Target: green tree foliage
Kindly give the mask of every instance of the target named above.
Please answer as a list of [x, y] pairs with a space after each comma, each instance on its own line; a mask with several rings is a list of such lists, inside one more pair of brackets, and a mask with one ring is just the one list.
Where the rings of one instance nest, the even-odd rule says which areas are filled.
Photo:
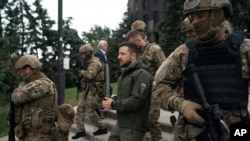
[[[52, 27], [55, 23], [55, 21], [51, 20], [46, 9], [43, 8], [41, 4], [41, 0], [35, 0], [33, 4], [35, 8], [31, 9], [31, 6], [27, 4], [25, 5], [26, 13], [27, 18], [29, 21], [28, 27], [26, 28], [28, 31], [27, 37], [28, 37], [26, 44], [30, 49], [30, 54], [37, 54], [40, 58], [41, 63], [42, 62], [43, 66], [42, 71], [46, 72], [46, 74], [49, 78], [55, 82], [56, 82], [56, 67], [57, 59], [56, 61], [57, 55], [57, 42], [55, 42], [57, 39], [57, 31], [53, 30], [52, 31]], [[51, 43], [50, 40], [54, 40]]]
[[84, 43], [80, 37], [79, 38], [78, 32], [70, 27], [72, 18], [70, 17], [65, 20], [64, 31], [64, 44], [63, 48], [64, 52], [68, 52], [69, 53], [68, 56], [70, 59], [70, 69], [65, 71], [65, 85], [66, 87], [70, 87], [75, 86], [75, 82], [77, 79], [78, 74], [77, 61], [80, 57], [78, 53], [78, 50], [81, 45], [84, 44]]
[[89, 32], [83, 32], [82, 35], [82, 39], [84, 43], [90, 43], [97, 51], [97, 45], [100, 40], [105, 40], [108, 42], [109, 46], [107, 53], [107, 56], [109, 60], [111, 77], [112, 81], [116, 81], [120, 71], [120, 68], [119, 63], [117, 58], [118, 56], [118, 45], [125, 40], [126, 33], [130, 30], [131, 24], [136, 20], [135, 16], [131, 13], [126, 12], [124, 15], [123, 22], [119, 23], [119, 28], [111, 31], [109, 28], [105, 27], [103, 28], [97, 25], [93, 25], [95, 26], [91, 28]]
[[90, 31], [88, 32], [83, 32], [82, 34], [82, 38], [83, 42], [88, 43], [89, 43], [96, 49], [97, 49], [97, 45], [100, 40], [104, 40], [108, 41], [111, 37], [111, 31], [110, 29], [106, 27], [102, 28], [101, 26], [95, 25], [90, 29]]
[[159, 28], [162, 33], [162, 35], [159, 43], [160, 45], [163, 49], [167, 57], [176, 47], [177, 47], [182, 43], [185, 41], [184, 36], [181, 32], [180, 25], [181, 25], [181, 21], [185, 18], [182, 11], [183, 11], [183, 0], [175, 0], [173, 1], [169, 1], [166, 3], [166, 7], [164, 12], [164, 16], [162, 20], [161, 20], [159, 24]]
[[109, 59], [111, 66], [110, 64], [111, 71], [112, 81], [117, 81], [117, 77], [119, 76], [120, 72], [120, 67], [118, 59], [117, 60], [118, 54], [118, 49], [119, 51], [118, 45], [123, 42], [125, 41], [125, 37], [128, 31], [130, 31], [130, 28], [132, 24], [136, 19], [135, 15], [134, 14], [129, 12], [125, 12], [124, 15], [123, 21], [120, 23], [119, 24], [118, 29], [112, 31], [112, 37], [110, 41], [109, 42], [109, 49], [107, 53], [107, 55]]
[[[58, 41], [57, 30], [51, 29], [55, 23], [48, 15], [47, 10], [42, 7], [41, 2], [43, 0], [33, 0], [32, 3], [28, 3], [27, 0], [1, 0], [0, 3], [0, 81], [0, 93], [10, 93], [15, 88], [19, 81], [19, 77], [14, 67], [16, 60], [22, 55], [29, 53], [38, 56], [43, 64], [42, 71], [46, 72], [46, 75], [56, 82], [56, 76], [58, 52]], [[63, 27], [64, 31], [63, 44], [63, 49], [65, 53], [67, 53], [70, 59], [70, 69], [65, 71], [65, 76], [66, 87], [70, 87], [74, 85], [74, 81], [77, 75], [76, 64], [77, 60], [79, 59], [78, 50], [81, 45], [85, 43], [91, 43], [94, 48], [97, 49], [97, 44], [99, 40], [103, 39], [108, 41], [109, 45], [109, 49], [107, 53], [110, 63], [111, 76], [113, 76], [112, 80], [116, 82], [120, 69], [119, 63], [117, 58], [118, 54], [118, 45], [124, 41], [126, 33], [130, 30], [131, 24], [137, 19], [134, 14], [128, 12], [124, 13], [124, 18], [117, 29], [111, 31], [109, 28], [95, 25], [89, 32], [83, 32], [80, 38], [76, 30], [71, 28], [71, 17], [65, 19]], [[185, 37], [180, 30], [180, 23], [185, 17], [183, 14], [183, 0], [176, 0], [174, 1], [168, 1], [165, 7], [164, 16], [159, 24], [159, 29], [161, 32], [160, 44], [164, 50], [166, 55], [168, 55], [177, 47], [185, 41]], [[250, 9], [248, 8], [250, 5], [250, 0], [238, 0], [232, 2], [234, 14], [229, 20], [236, 31], [243, 32], [249, 39], [250, 21]]]
[[250, 38], [250, 23], [250, 10], [249, 8], [250, 4], [250, 0], [232, 0], [231, 3], [232, 1], [233, 10], [233, 14], [231, 18], [229, 19], [233, 26], [235, 31], [242, 32], [248, 38]]
[[2, 93], [6, 94], [10, 92], [17, 85], [18, 81], [17, 74], [14, 69], [13, 63], [14, 57], [13, 57], [20, 44], [19, 43], [19, 37], [20, 33], [18, 28], [22, 24], [17, 23], [21, 20], [20, 19], [17, 14], [20, 11], [15, 7], [13, 7], [14, 3], [6, 0], [2, 0], [0, 3], [0, 55], [0, 85], [1, 89], [0, 90], [0, 94]]
[[[57, 59], [58, 53], [57, 45], [58, 41], [57, 30], [53, 30], [52, 27], [55, 23], [55, 21], [51, 20], [48, 14], [47, 10], [42, 7], [41, 2], [43, 0], [34, 0], [30, 3], [27, 2], [27, 0], [0, 0], [0, 50], [1, 48], [0, 57], [0, 93], [10, 93], [16, 87], [19, 82], [19, 76], [15, 70], [14, 65], [17, 59], [21, 56], [25, 54], [32, 54], [37, 56], [43, 64], [42, 71], [55, 82], [56, 82]], [[70, 52], [69, 55], [72, 63], [70, 64], [72, 67], [76, 59], [76, 53], [79, 46], [82, 42], [76, 31], [76, 30], [70, 28], [70, 20], [73, 18], [70, 18], [65, 21], [64, 26], [64, 41], [63, 47], [65, 52]], [[66, 78], [67, 86], [73, 86], [73, 80], [76, 74], [71, 72], [75, 71], [72, 69], [66, 72]]]

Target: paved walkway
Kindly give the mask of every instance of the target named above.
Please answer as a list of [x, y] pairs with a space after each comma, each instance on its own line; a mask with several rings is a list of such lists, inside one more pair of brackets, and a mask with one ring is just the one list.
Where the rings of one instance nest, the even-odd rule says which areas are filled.
[[[169, 120], [171, 115], [176, 115], [177, 117], [178, 113], [178, 112], [173, 113], [169, 112], [168, 112], [161, 110], [161, 115], [159, 121], [165, 124], [171, 125], [170, 120]], [[74, 125], [72, 130], [70, 130], [69, 141], [89, 141], [88, 139], [84, 138], [80, 138], [76, 140], [72, 140], [71, 138], [75, 133], [75, 128], [74, 130], [75, 126], [74, 128], [75, 125]], [[8, 137], [7, 136], [5, 137], [0, 138], [0, 141], [8, 141]], [[86, 128], [90, 128], [92, 127], [88, 127]]]
[[[170, 116], [175, 115], [176, 117], [178, 116], [178, 112], [173, 113], [161, 110], [161, 115], [159, 120], [162, 124], [163, 123], [171, 125], [170, 120]], [[79, 140], [72, 140], [71, 138], [75, 132], [74, 130], [71, 130], [69, 137], [69, 141], [77, 141]], [[0, 141], [8, 141], [8, 137], [6, 136], [7, 137], [2, 137], [1, 136]], [[79, 141], [89, 141], [88, 139], [84, 138], [80, 138]], [[248, 109], [250, 112], [250, 104], [248, 104]], [[250, 96], [249, 98], [249, 103], [250, 101]]]

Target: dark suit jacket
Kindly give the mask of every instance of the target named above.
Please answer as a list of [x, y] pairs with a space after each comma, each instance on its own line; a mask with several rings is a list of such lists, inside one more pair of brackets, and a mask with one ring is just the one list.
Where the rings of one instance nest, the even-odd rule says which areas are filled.
[[105, 56], [103, 53], [99, 48], [95, 53], [94, 56], [99, 58], [102, 63], [107, 63], [107, 59], [106, 61]]

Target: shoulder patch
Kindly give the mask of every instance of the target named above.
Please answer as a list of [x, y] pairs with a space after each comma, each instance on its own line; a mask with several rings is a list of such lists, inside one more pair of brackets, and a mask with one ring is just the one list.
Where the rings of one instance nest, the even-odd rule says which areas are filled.
[[145, 91], [147, 87], [148, 86], [144, 83], [141, 83], [140, 86], [140, 94], [143, 94]]

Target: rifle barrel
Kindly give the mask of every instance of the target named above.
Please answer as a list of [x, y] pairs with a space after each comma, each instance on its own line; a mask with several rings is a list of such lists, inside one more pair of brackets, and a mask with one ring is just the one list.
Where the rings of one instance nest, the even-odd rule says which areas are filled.
[[192, 81], [195, 88], [196, 93], [199, 94], [200, 97], [203, 105], [202, 105], [205, 110], [209, 108], [210, 105], [208, 103], [205, 96], [205, 93], [202, 86], [199, 78], [195, 70], [195, 66], [194, 64], [190, 64], [188, 67], [190, 68], [187, 68], [191, 70], [189, 70], [191, 75], [190, 79], [191, 78], [192, 80], [190, 81]]

